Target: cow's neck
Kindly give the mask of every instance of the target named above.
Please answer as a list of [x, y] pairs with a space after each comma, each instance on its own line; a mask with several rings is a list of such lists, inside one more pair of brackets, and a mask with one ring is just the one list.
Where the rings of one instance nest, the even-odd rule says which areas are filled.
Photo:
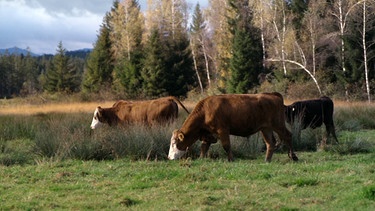
[[119, 120], [118, 116], [117, 115], [116, 110], [112, 107], [110, 108], [105, 108], [103, 111], [103, 115], [104, 115], [108, 118], [106, 118], [108, 122], [108, 124], [112, 126], [118, 124]]
[[184, 135], [184, 141], [183, 145], [187, 147], [189, 147], [196, 142], [201, 135], [203, 119], [200, 114], [194, 113], [189, 116], [189, 117], [184, 123], [180, 129], [180, 133], [181, 131]]

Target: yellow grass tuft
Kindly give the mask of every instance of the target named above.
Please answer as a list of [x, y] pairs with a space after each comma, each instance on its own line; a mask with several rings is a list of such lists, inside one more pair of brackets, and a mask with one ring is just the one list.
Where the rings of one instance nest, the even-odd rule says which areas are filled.
[[[5, 114], [14, 115], [31, 115], [41, 113], [93, 113], [97, 106], [107, 107], [111, 107], [116, 101], [96, 102], [53, 102], [41, 103], [37, 104], [24, 101], [16, 100], [18, 101], [7, 100], [9, 101], [2, 101], [0, 104], [0, 115], [7, 115]], [[334, 104], [335, 108], [349, 108], [360, 107], [365, 108], [374, 108], [375, 104], [366, 102], [356, 102], [338, 101], [334, 100]], [[182, 102], [189, 111], [193, 110], [197, 102], [186, 100]], [[285, 105], [291, 105], [294, 101], [288, 99], [284, 99]]]
[[10, 104], [0, 105], [0, 115], [12, 114], [15, 115], [31, 115], [41, 113], [93, 113], [95, 109], [99, 105], [103, 107], [111, 107], [114, 102], [99, 102], [101, 103], [93, 102], [86, 103], [82, 102], [76, 102], [72, 103], [48, 103], [39, 105], [23, 104]]

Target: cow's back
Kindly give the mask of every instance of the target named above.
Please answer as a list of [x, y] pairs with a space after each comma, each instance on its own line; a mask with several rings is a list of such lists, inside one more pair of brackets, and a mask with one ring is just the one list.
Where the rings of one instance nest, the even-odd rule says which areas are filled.
[[320, 127], [323, 123], [332, 122], [333, 111], [334, 107], [333, 102], [330, 98], [326, 97], [321, 97], [321, 98], [296, 102], [291, 105], [291, 107], [293, 107], [297, 110], [296, 115], [300, 115], [302, 116], [296, 116], [298, 117], [296, 118], [301, 118], [302, 122], [302, 128], [304, 129], [310, 126], [312, 128]]
[[167, 97], [165, 98], [159, 98], [161, 99], [151, 101], [149, 105], [148, 104], [147, 116], [147, 120], [149, 124], [151, 124], [155, 122], [166, 122], [174, 119], [177, 118], [178, 114], [178, 107], [177, 103], [172, 100], [172, 98]]
[[121, 121], [128, 123], [140, 123], [150, 125], [157, 123], [163, 123], [167, 121], [171, 120], [177, 117], [178, 111], [178, 107], [176, 103], [168, 98], [160, 98], [160, 99], [144, 101], [137, 101], [133, 102], [125, 101], [120, 101], [114, 104], [116, 107], [117, 115]]
[[[229, 130], [229, 133], [233, 135], [244, 136], [248, 136], [258, 131], [264, 127], [270, 127], [274, 125], [284, 124], [284, 110], [283, 99], [281, 95], [277, 93], [267, 93], [263, 94], [248, 94], [222, 95], [212, 96], [200, 101], [190, 116], [192, 117], [196, 116], [197, 119], [200, 115], [204, 126], [209, 131], [217, 129], [224, 130]], [[186, 121], [191, 121], [187, 119]]]

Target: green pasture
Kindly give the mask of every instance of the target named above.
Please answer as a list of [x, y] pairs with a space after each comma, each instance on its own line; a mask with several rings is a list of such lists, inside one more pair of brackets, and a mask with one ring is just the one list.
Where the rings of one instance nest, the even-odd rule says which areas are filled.
[[0, 210], [197, 210], [375, 210], [375, 120], [369, 118], [375, 110], [367, 108], [361, 112], [356, 109], [336, 109], [335, 117], [336, 129], [340, 144], [331, 144], [329, 139], [322, 144], [325, 137], [325, 128], [303, 130], [300, 140], [293, 140], [299, 160], [297, 163], [290, 160], [282, 147], [275, 153], [271, 163], [264, 163], [264, 147], [260, 135], [256, 134], [248, 138], [231, 137], [235, 161], [230, 163], [226, 161], [226, 156], [219, 143], [210, 148], [210, 157], [206, 159], [198, 159], [200, 141], [193, 146], [188, 158], [170, 162], [166, 158], [169, 147], [169, 141], [172, 131], [180, 126], [186, 117], [182, 114], [176, 122], [164, 127], [147, 128], [135, 126], [126, 129], [105, 127], [93, 131], [89, 129], [92, 113], [65, 114], [61, 113], [41, 113], [29, 116], [15, 115], [0, 115]]
[[134, 161], [127, 159], [100, 161], [67, 160], [58, 162], [46, 161], [33, 165], [0, 166], [0, 210], [48, 210], [52, 209], [67, 210], [227, 210], [375, 210], [375, 187], [374, 183], [375, 163], [375, 157], [373, 153], [349, 155], [341, 155], [324, 152], [300, 152], [300, 161], [295, 163], [288, 160], [285, 154], [275, 154], [273, 163], [265, 163], [261, 157], [255, 160], [239, 159], [231, 164], [223, 159], [215, 160], [210, 159], [196, 160], [166, 161]]

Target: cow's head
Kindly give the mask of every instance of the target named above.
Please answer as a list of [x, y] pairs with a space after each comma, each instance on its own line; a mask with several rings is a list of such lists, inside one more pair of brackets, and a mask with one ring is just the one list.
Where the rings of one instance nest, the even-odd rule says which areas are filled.
[[286, 119], [288, 123], [298, 122], [302, 122], [301, 121], [304, 115], [305, 109], [301, 103], [299, 102], [294, 102], [294, 103], [288, 106], [287, 105], [285, 111], [286, 115]]
[[102, 112], [103, 109], [99, 106], [98, 106], [94, 112], [94, 114], [91, 125], [91, 129], [95, 129], [101, 126], [102, 125], [103, 125]]
[[294, 120], [296, 113], [296, 108], [294, 104], [291, 105], [287, 106], [286, 107], [285, 112], [286, 120], [288, 123], [292, 123], [293, 119]]
[[174, 130], [172, 134], [170, 147], [168, 157], [168, 159], [173, 160], [180, 158], [186, 153], [187, 149], [185, 146], [185, 150], [177, 148], [180, 146], [184, 139], [184, 135], [181, 131], [177, 130]]

